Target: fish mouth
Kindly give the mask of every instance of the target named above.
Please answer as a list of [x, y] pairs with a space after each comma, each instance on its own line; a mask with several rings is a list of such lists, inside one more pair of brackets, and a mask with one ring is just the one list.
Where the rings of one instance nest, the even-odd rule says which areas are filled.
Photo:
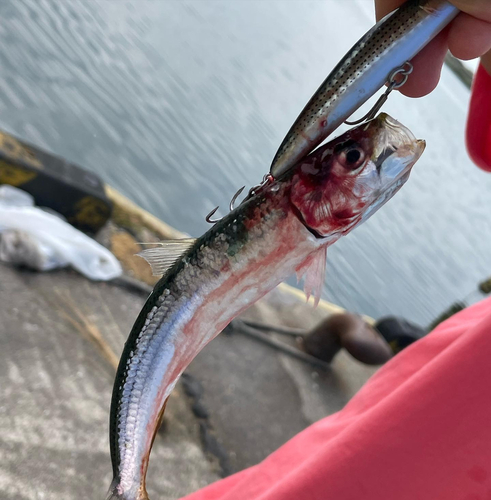
[[379, 155], [385, 147], [391, 146], [397, 148], [415, 143], [417, 140], [410, 130], [392, 117], [385, 113], [381, 113], [372, 121], [377, 129], [378, 136], [374, 154]]
[[378, 117], [371, 121], [369, 126], [374, 127], [374, 147], [372, 158], [379, 176], [380, 188], [372, 203], [363, 216], [364, 221], [372, 215], [399, 191], [408, 179], [412, 168], [425, 149], [425, 141], [416, 139], [409, 129], [385, 113], [381, 113]]
[[395, 182], [409, 171], [422, 154], [425, 148], [425, 141], [416, 139], [412, 132], [406, 127], [396, 120], [385, 113], [380, 113], [371, 123], [375, 130], [376, 139], [372, 156], [372, 160], [377, 168], [386, 185], [391, 183], [391, 179]]

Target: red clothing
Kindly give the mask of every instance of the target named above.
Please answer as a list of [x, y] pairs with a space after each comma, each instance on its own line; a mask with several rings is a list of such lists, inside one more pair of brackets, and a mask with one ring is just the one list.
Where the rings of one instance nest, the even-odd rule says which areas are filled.
[[186, 500], [451, 500], [491, 500], [491, 298], [459, 313], [437, 327], [431, 334], [407, 348], [380, 369], [341, 411], [318, 422], [296, 436], [259, 464], [188, 496]]
[[484, 170], [491, 171], [491, 77], [481, 64], [474, 78], [466, 132], [466, 140], [468, 152], [475, 164]]

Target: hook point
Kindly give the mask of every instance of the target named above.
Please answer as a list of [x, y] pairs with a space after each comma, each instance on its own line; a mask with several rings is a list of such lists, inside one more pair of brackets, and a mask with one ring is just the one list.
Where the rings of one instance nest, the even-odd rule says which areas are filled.
[[222, 218], [216, 219], [211, 219], [212, 216], [216, 213], [219, 208], [219, 206], [216, 206], [205, 218], [206, 222], [213, 224], [220, 221], [221, 219]]

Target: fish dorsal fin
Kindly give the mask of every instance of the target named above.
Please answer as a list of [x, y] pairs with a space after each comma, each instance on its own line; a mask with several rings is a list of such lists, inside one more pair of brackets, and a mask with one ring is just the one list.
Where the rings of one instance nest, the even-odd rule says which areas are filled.
[[318, 305], [320, 298], [325, 277], [327, 253], [325, 246], [324, 245], [308, 257], [296, 270], [297, 278], [299, 282], [302, 277], [305, 277], [304, 282], [304, 290], [308, 301], [311, 295], [314, 297], [314, 308]]
[[167, 240], [160, 242], [158, 247], [146, 249], [140, 252], [136, 255], [146, 260], [151, 267], [153, 276], [161, 276], [176, 263], [187, 250], [195, 243], [196, 239], [192, 238], [185, 238], [187, 239], [171, 240]]

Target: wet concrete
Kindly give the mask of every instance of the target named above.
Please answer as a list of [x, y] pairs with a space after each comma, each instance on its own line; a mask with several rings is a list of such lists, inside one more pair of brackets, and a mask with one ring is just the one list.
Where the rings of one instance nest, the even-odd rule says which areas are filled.
[[[110, 399], [116, 364], [128, 333], [144, 301], [142, 295], [113, 284], [91, 282], [69, 270], [38, 274], [0, 265], [0, 488], [1, 499], [57, 499], [103, 498], [111, 479], [108, 439], [108, 420]], [[187, 370], [187, 380], [195, 389], [178, 384], [167, 406], [164, 428], [156, 441], [152, 452], [148, 477], [148, 491], [153, 500], [176, 499], [213, 481], [223, 475], [256, 463], [310, 423], [341, 408], [375, 370], [358, 363], [343, 353], [337, 356], [330, 371], [322, 372], [239, 333], [221, 335], [203, 350]], [[296, 298], [277, 290], [246, 313], [248, 317], [271, 323], [309, 327], [326, 314], [323, 310], [314, 311]]]

